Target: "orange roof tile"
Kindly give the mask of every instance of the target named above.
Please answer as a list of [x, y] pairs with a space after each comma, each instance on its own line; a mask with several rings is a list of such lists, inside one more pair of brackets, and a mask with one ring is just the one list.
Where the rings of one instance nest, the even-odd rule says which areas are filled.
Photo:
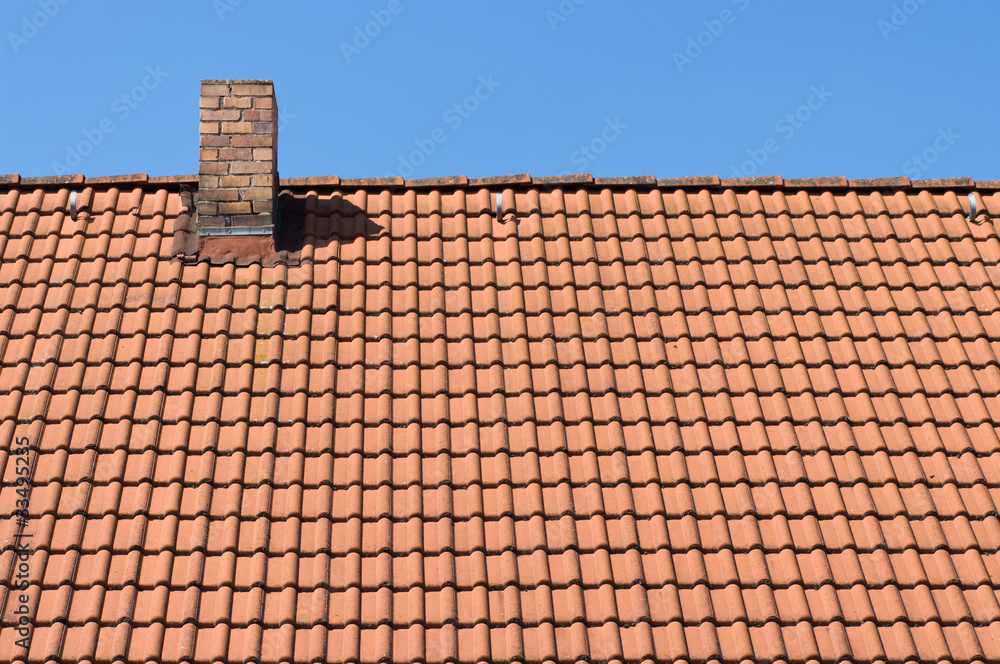
[[[20, 441], [32, 445], [27, 526], [3, 520], [1, 662], [343, 661], [347, 662], [1000, 661], [1000, 438], [1000, 299], [1000, 185], [961, 179], [935, 181], [751, 178], [448, 177], [434, 180], [299, 178], [280, 182], [291, 241], [265, 262], [193, 261], [192, 192], [196, 177], [0, 178], [0, 514], [15, 514]], [[17, 590], [15, 541], [30, 534], [28, 576]], [[17, 647], [16, 612], [23, 603], [33, 626], [29, 650]], [[977, 197], [978, 216], [968, 220], [969, 195]]]

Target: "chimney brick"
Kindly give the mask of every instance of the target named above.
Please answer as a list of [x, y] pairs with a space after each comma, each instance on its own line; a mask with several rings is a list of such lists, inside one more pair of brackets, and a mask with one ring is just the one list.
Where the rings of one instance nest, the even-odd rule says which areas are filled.
[[221, 106], [224, 108], [230, 108], [249, 109], [253, 104], [253, 97], [226, 97], [221, 99]]
[[200, 117], [200, 144], [199, 187], [197, 208], [199, 236], [257, 234], [269, 230], [273, 233], [277, 225], [276, 210], [278, 176], [277, 165], [277, 114], [272, 81], [206, 80], [201, 82]]

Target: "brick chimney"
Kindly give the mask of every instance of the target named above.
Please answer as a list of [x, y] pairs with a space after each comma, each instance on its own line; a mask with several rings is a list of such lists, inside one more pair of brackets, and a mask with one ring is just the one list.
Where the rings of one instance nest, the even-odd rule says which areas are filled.
[[200, 241], [215, 236], [258, 235], [272, 235], [278, 226], [277, 209], [278, 176], [277, 165], [277, 111], [272, 80], [203, 80], [201, 84], [199, 184], [197, 200], [197, 233]]

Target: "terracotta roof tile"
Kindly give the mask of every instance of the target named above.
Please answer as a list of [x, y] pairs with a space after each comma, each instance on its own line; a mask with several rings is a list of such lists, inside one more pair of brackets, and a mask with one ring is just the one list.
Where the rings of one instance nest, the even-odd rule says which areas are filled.
[[[429, 180], [304, 178], [281, 181], [289, 212], [307, 217], [298, 264], [188, 263], [172, 257], [190, 222], [181, 188], [197, 185], [193, 177], [137, 177], [0, 179], [0, 383], [5, 479], [13, 479], [12, 441], [26, 435], [36, 447], [28, 528], [35, 554], [27, 591], [34, 630], [27, 659], [89, 661], [573, 661], [988, 661], [1000, 657], [993, 635], [1000, 621], [1000, 520], [999, 300], [996, 295], [1000, 243], [993, 224], [968, 222], [962, 202], [976, 190], [989, 216], [999, 210], [990, 182], [755, 178], [744, 180], [504, 176]], [[7, 483], [0, 504], [15, 505], [14, 486]], [[0, 644], [15, 653], [11, 630], [3, 629]]]

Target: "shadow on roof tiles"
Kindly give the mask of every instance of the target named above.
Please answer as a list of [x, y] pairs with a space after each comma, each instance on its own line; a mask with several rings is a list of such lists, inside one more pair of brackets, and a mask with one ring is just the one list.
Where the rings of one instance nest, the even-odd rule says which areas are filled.
[[[334, 196], [321, 205], [309, 201], [307, 196], [295, 196], [287, 193], [281, 193], [280, 201], [282, 222], [281, 232], [275, 236], [278, 250], [299, 251], [306, 242], [307, 233], [314, 238], [312, 244], [317, 248], [325, 248], [333, 238], [342, 241], [350, 241], [363, 237], [374, 237], [386, 228], [371, 219], [368, 213], [341, 196]], [[311, 214], [315, 214], [315, 222], [311, 229], [307, 229], [307, 217]]]

